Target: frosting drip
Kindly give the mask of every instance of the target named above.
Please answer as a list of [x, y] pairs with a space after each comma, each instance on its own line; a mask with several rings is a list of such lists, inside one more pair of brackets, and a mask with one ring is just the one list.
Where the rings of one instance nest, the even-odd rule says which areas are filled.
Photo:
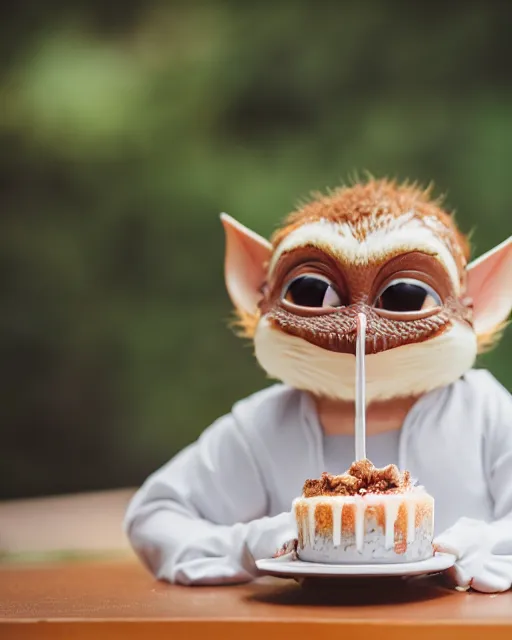
[[338, 502], [332, 505], [333, 531], [333, 543], [334, 547], [339, 547], [341, 544], [342, 518], [342, 513], [343, 505]]
[[417, 537], [417, 527], [422, 524], [416, 520], [424, 508], [424, 491], [413, 490], [405, 496], [398, 494], [392, 494], [385, 498], [379, 499], [371, 494], [346, 497], [329, 497], [323, 503], [321, 497], [306, 500], [302, 499], [299, 509], [303, 540], [311, 546], [315, 545], [321, 537], [327, 535], [332, 536], [332, 546], [337, 548], [345, 544], [347, 539], [353, 539], [357, 551], [362, 552], [365, 542], [365, 537], [370, 527], [381, 527], [383, 544], [386, 550], [394, 549], [399, 554], [400, 541], [407, 545], [414, 543]]

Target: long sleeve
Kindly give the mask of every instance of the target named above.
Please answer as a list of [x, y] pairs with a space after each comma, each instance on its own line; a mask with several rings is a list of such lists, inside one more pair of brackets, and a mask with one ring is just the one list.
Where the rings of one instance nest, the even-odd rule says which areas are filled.
[[487, 486], [493, 501], [493, 519], [489, 522], [466, 518], [459, 519], [455, 525], [438, 537], [435, 543], [439, 550], [454, 553], [457, 557], [457, 562], [451, 573], [454, 582], [460, 586], [470, 586], [479, 591], [491, 593], [509, 590], [512, 584], [512, 397], [488, 372], [481, 372], [479, 395], [482, 399], [482, 406], [472, 419], [482, 419], [484, 423], [483, 461], [487, 480]]
[[[508, 531], [512, 539], [512, 397], [508, 391], [488, 373], [488, 389], [486, 389], [486, 401], [487, 426], [484, 445], [485, 461], [489, 489], [494, 503], [494, 521], [510, 520]], [[501, 527], [497, 523], [496, 528]]]
[[272, 554], [288, 539], [296, 535], [290, 512], [269, 518], [267, 492], [261, 472], [244, 436], [243, 430], [231, 414], [220, 419], [205, 431], [198, 441], [187, 448], [149, 478], [137, 493], [129, 506], [125, 521], [125, 529], [137, 554], [157, 577], [174, 583], [189, 584], [216, 584], [250, 581], [256, 573], [255, 560]]

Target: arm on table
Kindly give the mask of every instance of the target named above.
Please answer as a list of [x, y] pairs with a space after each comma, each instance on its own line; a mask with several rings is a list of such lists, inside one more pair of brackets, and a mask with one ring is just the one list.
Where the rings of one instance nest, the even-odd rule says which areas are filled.
[[457, 585], [465, 587], [470, 586], [479, 591], [491, 593], [505, 591], [511, 588], [512, 584], [512, 396], [489, 373], [483, 393], [486, 399], [485, 416], [487, 426], [485, 434], [484, 454], [488, 486], [494, 502], [494, 520], [490, 523], [463, 518], [435, 540], [436, 549], [456, 554], [458, 560], [451, 574]]
[[288, 539], [297, 536], [290, 512], [267, 518], [268, 505], [267, 492], [259, 469], [241, 428], [231, 414], [220, 419], [204, 432], [202, 436], [149, 478], [134, 497], [128, 509], [125, 521], [126, 531], [137, 554], [158, 578], [181, 584], [217, 584], [250, 581], [256, 574], [255, 560], [272, 555]]

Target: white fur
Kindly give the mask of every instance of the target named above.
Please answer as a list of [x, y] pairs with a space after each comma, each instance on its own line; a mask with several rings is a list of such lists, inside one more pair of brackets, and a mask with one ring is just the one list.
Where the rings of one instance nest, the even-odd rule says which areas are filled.
[[[477, 350], [476, 337], [471, 329], [459, 323], [455, 323], [452, 328], [433, 339], [392, 349], [366, 357], [366, 402], [389, 399], [400, 396], [418, 395], [452, 383], [473, 366]], [[355, 356], [329, 351], [272, 327], [264, 316], [258, 324], [254, 340], [256, 356], [260, 364], [269, 375], [293, 387], [339, 400], [353, 400], [355, 396]]]
[[370, 230], [362, 243], [355, 236], [353, 227], [348, 223], [336, 223], [323, 220], [316, 222], [304, 224], [293, 231], [284, 239], [275, 252], [270, 263], [271, 274], [280, 257], [285, 253], [304, 246], [310, 245], [329, 250], [337, 258], [356, 265], [364, 265], [371, 261], [377, 261], [393, 255], [411, 251], [422, 251], [435, 256], [446, 269], [453, 283], [456, 293], [460, 293], [460, 279], [457, 265], [447, 245], [433, 229], [416, 218], [410, 212], [397, 218], [384, 218], [374, 230]]

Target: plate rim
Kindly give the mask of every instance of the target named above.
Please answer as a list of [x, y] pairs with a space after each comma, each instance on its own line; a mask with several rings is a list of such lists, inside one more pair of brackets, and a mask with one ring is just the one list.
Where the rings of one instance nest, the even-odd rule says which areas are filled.
[[[316, 563], [304, 561], [299, 558], [288, 558], [284, 556], [276, 558], [267, 558], [256, 561], [256, 567], [261, 574], [272, 575], [279, 577], [293, 576], [334, 578], [353, 577], [402, 577], [443, 572], [452, 567], [456, 561], [456, 555], [444, 552], [437, 552], [431, 557], [417, 562], [361, 564], [355, 563], [338, 564]], [[447, 561], [442, 563], [432, 565], [435, 559]], [[262, 563], [266, 565], [263, 569], [259, 567]]]

